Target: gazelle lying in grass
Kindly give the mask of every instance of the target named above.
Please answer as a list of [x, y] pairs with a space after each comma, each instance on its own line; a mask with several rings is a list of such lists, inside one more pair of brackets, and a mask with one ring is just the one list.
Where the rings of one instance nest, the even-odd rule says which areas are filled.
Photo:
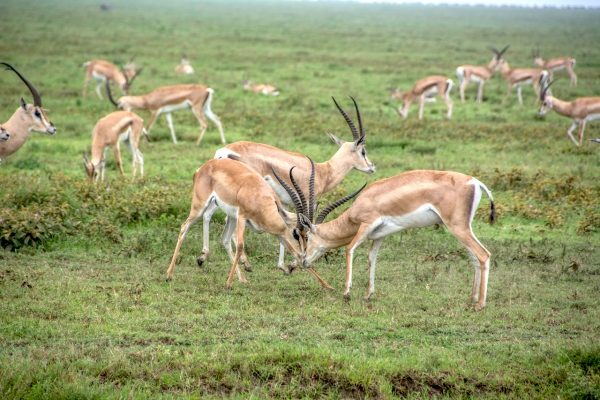
[[273, 85], [267, 84], [254, 84], [248, 80], [243, 80], [242, 83], [244, 90], [248, 90], [266, 95], [271, 95], [275, 96], [279, 95], [279, 91]]
[[423, 117], [424, 102], [435, 102], [435, 93], [444, 101], [448, 109], [446, 118], [451, 119], [453, 103], [450, 99], [449, 94], [453, 84], [452, 80], [443, 76], [430, 76], [418, 81], [413, 87], [411, 91], [402, 93], [397, 89], [393, 89], [391, 95], [392, 99], [395, 98], [403, 102], [403, 105], [397, 110], [401, 117], [406, 119], [409, 111], [410, 105], [417, 100], [419, 101], [419, 120]]
[[483, 190], [491, 201], [490, 221], [495, 220], [495, 210], [491, 192], [478, 179], [456, 172], [417, 170], [404, 173], [369, 184], [343, 214], [334, 220], [323, 224], [326, 216], [336, 207], [343, 203], [343, 199], [325, 208], [318, 216], [314, 222], [304, 219], [300, 220], [305, 229], [301, 231], [306, 249], [303, 256], [303, 266], [310, 267], [328, 250], [348, 245], [346, 255], [346, 279], [344, 295], [348, 299], [352, 282], [353, 256], [356, 249], [366, 240], [372, 240], [368, 258], [369, 266], [369, 285], [365, 300], [369, 300], [374, 291], [375, 270], [377, 254], [386, 236], [407, 229], [424, 227], [439, 224], [445, 224], [449, 230], [466, 248], [473, 259], [475, 272], [472, 294], [472, 300], [477, 302], [476, 308], [481, 309], [485, 305], [490, 259], [490, 254], [474, 235], [470, 227]]
[[[303, 249], [299, 247], [299, 233], [299, 214], [294, 214], [284, 211], [277, 196], [269, 184], [258, 173], [242, 163], [228, 159], [212, 159], [200, 167], [194, 175], [194, 184], [191, 210], [188, 218], [182, 225], [173, 257], [167, 273], [167, 281], [172, 279], [173, 271], [182, 242], [192, 224], [205, 215], [211, 215], [219, 208], [225, 212], [228, 218], [223, 234], [222, 241], [233, 263], [226, 285], [231, 289], [234, 271], [240, 281], [247, 282], [238, 264], [244, 248], [245, 226], [249, 226], [258, 233], [267, 232], [277, 237], [284, 247], [293, 254], [296, 260], [300, 261]], [[323, 288], [332, 288], [311, 268], [307, 268]], [[231, 249], [231, 240], [235, 230], [236, 236], [236, 250], [234, 255]], [[208, 225], [204, 224], [204, 237], [208, 237]]]
[[210, 107], [214, 90], [202, 85], [177, 85], [175, 86], [167, 86], [159, 88], [150, 93], [140, 96], [123, 96], [116, 102], [108, 91], [109, 99], [117, 108], [129, 111], [133, 109], [144, 110], [148, 110], [152, 113], [148, 124], [147, 131], [149, 133], [156, 119], [160, 115], [164, 113], [168, 122], [174, 144], [177, 144], [177, 140], [174, 130], [172, 120], [171, 113], [175, 111], [190, 108], [198, 120], [201, 126], [201, 131], [195, 145], [199, 145], [207, 128], [207, 123], [204, 117], [204, 114], [216, 124], [220, 134], [222, 143], [226, 145], [226, 142], [219, 117], [214, 114]]
[[497, 70], [501, 63], [503, 63], [502, 54], [507, 50], [509, 46], [506, 46], [503, 50], [499, 51], [493, 47], [489, 47], [495, 54], [488, 66], [481, 66], [465, 65], [459, 66], [456, 70], [457, 77], [459, 78], [459, 88], [461, 101], [464, 105], [465, 101], [465, 96], [464, 92], [466, 87], [470, 81], [477, 82], [479, 83], [477, 99], [476, 102], [481, 105], [483, 98], [484, 86], [485, 84]]
[[180, 63], [180, 64], [175, 67], [175, 71], [176, 73], [189, 75], [196, 73], [190, 63], [190, 62], [185, 53], [182, 55], [182, 59]]
[[[146, 133], [142, 119], [134, 113], [129, 111], [116, 111], [99, 120], [94, 127], [92, 135], [92, 140], [91, 161], [83, 154], [84, 165], [88, 176], [91, 180], [97, 182], [100, 176], [103, 182], [106, 160], [106, 153], [109, 147], [114, 147], [115, 159], [120, 171], [121, 175], [125, 176], [121, 161], [120, 150], [120, 142], [124, 143], [133, 155], [132, 182], [135, 178], [136, 172], [139, 163], [142, 178], [144, 173], [143, 166], [143, 156], [138, 147], [141, 135]], [[108, 82], [106, 82], [106, 90], [110, 97], [110, 88]]]
[[[292, 198], [277, 181], [271, 169], [272, 164], [277, 171], [289, 171], [293, 166], [301, 188], [304, 192], [308, 191], [309, 174], [311, 170], [311, 164], [304, 155], [279, 149], [265, 144], [242, 141], [227, 145], [227, 146], [216, 151], [215, 158], [231, 158], [239, 161], [247, 165], [264, 177], [271, 186], [279, 198], [285, 210], [294, 205]], [[369, 174], [375, 173], [375, 165], [367, 158], [366, 145], [366, 138], [358, 106], [353, 99], [357, 115], [359, 130], [354, 123], [337, 102], [333, 99], [339, 111], [347, 122], [353, 136], [353, 141], [346, 142], [328, 132], [329, 137], [340, 147], [329, 161], [315, 164], [315, 177], [314, 196], [317, 197], [334, 189], [344, 178], [353, 169]], [[209, 251], [209, 238], [207, 233], [204, 237], [204, 246], [202, 252], [197, 261], [200, 266], [207, 259]], [[292, 271], [284, 262], [284, 248], [281, 244], [278, 266], [287, 274]], [[210, 225], [210, 215], [204, 215], [204, 226]], [[246, 270], [251, 270], [245, 255], [242, 259]], [[292, 184], [290, 178], [284, 175], [283, 179], [288, 185]]]
[[91, 79], [93, 78], [97, 80], [96, 92], [99, 98], [102, 99], [101, 90], [105, 82], [109, 82], [111, 81], [118, 85], [124, 95], [127, 95], [132, 84], [135, 78], [141, 73], [142, 69], [136, 71], [132, 56], [132, 58], [129, 63], [121, 70], [117, 68], [114, 64], [104, 60], [93, 60], [82, 64], [86, 69], [86, 76], [82, 93], [82, 97], [85, 98], [88, 85]]
[[[579, 98], [570, 102], [562, 101], [552, 96], [549, 90], [550, 85], [555, 81], [552, 81], [542, 89], [540, 96], [541, 100], [541, 106], [538, 112], [539, 117], [545, 115], [549, 110], [553, 110], [559, 114], [572, 119], [573, 121], [567, 132], [568, 135], [577, 147], [582, 145], [584, 131], [586, 122], [600, 119], [600, 97]], [[578, 141], [572, 135], [573, 130], [578, 127]]]
[[[0, 161], [6, 157], [14, 153], [20, 149], [28, 138], [31, 131], [35, 131], [52, 135], [56, 133], [55, 127], [46, 115], [46, 111], [42, 106], [42, 100], [39, 92], [25, 77], [9, 64], [2, 62], [0, 64], [4, 65], [10, 70], [16, 73], [29, 89], [33, 98], [33, 104], [29, 104], [21, 97], [20, 106], [14, 113], [7, 122], [2, 124], [5, 140], [0, 142]], [[10, 140], [7, 139], [10, 135]]]
[[564, 69], [570, 77], [570, 86], [577, 86], [577, 77], [573, 70], [576, 62], [574, 58], [566, 57], [553, 58], [545, 61], [541, 58], [539, 50], [533, 53], [534, 64], [549, 72], [549, 80], [553, 80], [553, 72]]

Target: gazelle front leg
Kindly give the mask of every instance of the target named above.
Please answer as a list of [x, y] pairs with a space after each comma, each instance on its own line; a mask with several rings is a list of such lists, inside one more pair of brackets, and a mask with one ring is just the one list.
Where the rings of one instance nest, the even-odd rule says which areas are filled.
[[522, 93], [522, 86], [520, 85], [519, 84], [517, 89], [518, 95], [518, 99], [520, 106], [523, 106]]
[[423, 111], [425, 100], [425, 96], [424, 94], [420, 96], [419, 109], [419, 120], [421, 120], [423, 116]]
[[482, 104], [483, 94], [483, 90], [485, 82], [482, 78], [479, 83], [478, 89], [477, 102], [478, 104]]
[[369, 302], [371, 295], [375, 292], [374, 286], [375, 272], [377, 255], [380, 248], [383, 242], [384, 238], [382, 238], [373, 240], [369, 253], [368, 259], [369, 265], [369, 282], [367, 294], [364, 300]]
[[579, 142], [578, 147], [582, 145], [583, 136], [586, 122], [586, 121], [585, 117], [584, 119], [580, 121], [579, 134]]
[[[278, 268], [282, 270], [286, 275], [289, 275], [293, 269], [294, 268], [288, 268], [285, 264], [285, 248], [283, 244], [284, 243], [280, 243], [280, 249], [278, 263]], [[288, 211], [290, 205], [283, 203], [282, 202], [282, 206], [283, 210]]]
[[165, 116], [167, 120], [170, 130], [174, 144], [178, 144], [177, 139], [175, 135], [172, 119], [172, 116], [170, 112], [168, 113], [166, 113]]
[[513, 85], [509, 85], [508, 89], [505, 94], [501, 103], [502, 105], [504, 104], [507, 97], [512, 90], [513, 89]]
[[352, 269], [353, 255], [355, 250], [366, 240], [369, 233], [376, 228], [382, 223], [380, 222], [371, 226], [365, 225], [361, 226], [358, 231], [356, 235], [352, 241], [348, 246], [346, 252], [346, 278], [344, 294], [345, 299], [350, 299], [350, 289], [352, 286]]
[[238, 215], [236, 227], [236, 234], [237, 238], [236, 251], [233, 264], [227, 282], [227, 286], [230, 290], [232, 288], [232, 284], [234, 272], [238, 274], [238, 279], [243, 283], [248, 283], [242, 272], [238, 266], [238, 262], [241, 255], [243, 251], [244, 245], [244, 239], [246, 219]]
[[576, 146], [580, 146], [579, 145], [576, 139], [574, 138], [572, 134], [573, 130], [579, 126], [580, 122], [578, 119], [574, 119], [572, 124], [568, 130], [567, 133]]
[[104, 85], [104, 81], [100, 80], [99, 79], [96, 88], [96, 92], [100, 99], [104, 99], [103, 98], [101, 94], [101, 90]]

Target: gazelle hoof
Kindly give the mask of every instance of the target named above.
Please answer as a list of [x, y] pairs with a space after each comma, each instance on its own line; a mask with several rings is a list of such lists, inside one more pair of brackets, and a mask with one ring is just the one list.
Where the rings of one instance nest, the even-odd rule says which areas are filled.
[[196, 259], [198, 260], [196, 260], [199, 267], [202, 267], [203, 263], [205, 262], [207, 257], [204, 254], [202, 255], [201, 256]]

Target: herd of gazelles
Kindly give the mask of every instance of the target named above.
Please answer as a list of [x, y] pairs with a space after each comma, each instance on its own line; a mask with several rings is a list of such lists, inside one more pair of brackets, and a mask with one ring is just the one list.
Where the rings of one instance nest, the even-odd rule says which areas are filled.
[[[222, 242], [233, 263], [226, 285], [231, 289], [234, 273], [241, 282], [247, 282], [238, 264], [242, 261], [246, 270], [252, 270], [244, 253], [244, 236], [246, 226], [259, 233], [267, 232], [277, 237], [281, 244], [278, 266], [288, 275], [298, 264], [307, 269], [323, 288], [332, 289], [313, 269], [313, 264], [330, 249], [346, 246], [346, 276], [344, 296], [348, 298], [352, 282], [352, 261], [355, 250], [366, 240], [372, 241], [368, 256], [369, 280], [366, 301], [374, 292], [374, 279], [377, 254], [385, 237], [403, 230], [442, 224], [466, 247], [474, 263], [472, 298], [479, 310], [485, 305], [490, 259], [490, 254], [472, 233], [471, 224], [483, 191], [490, 200], [490, 222], [494, 222], [495, 210], [491, 192], [477, 179], [457, 172], [420, 170], [407, 172], [369, 184], [328, 206], [317, 215], [318, 207], [315, 198], [334, 189], [353, 168], [372, 175], [376, 168], [366, 155], [366, 138], [358, 106], [354, 100], [359, 129], [334, 99], [335, 104], [350, 128], [354, 141], [348, 142], [328, 133], [339, 149], [328, 162], [315, 164], [310, 158], [263, 144], [243, 141], [230, 144], [218, 150], [214, 158], [200, 167], [194, 175], [193, 199], [189, 216], [182, 225], [173, 257], [167, 273], [167, 280], [171, 280], [180, 247], [191, 225], [203, 217], [203, 251], [196, 261], [201, 266], [209, 255], [209, 222], [218, 208], [227, 215]], [[130, 67], [121, 70], [106, 61], [96, 60], [86, 63], [86, 78], [83, 95], [92, 76], [99, 81], [96, 90], [100, 98], [103, 83], [110, 101], [119, 109], [98, 121], [93, 131], [91, 161], [84, 155], [84, 163], [90, 179], [104, 179], [105, 153], [109, 147], [114, 147], [116, 163], [124, 176], [118, 144], [123, 141], [133, 154], [133, 179], [138, 163], [143, 176], [143, 156], [137, 147], [142, 134], [147, 134], [158, 115], [165, 113], [175, 143], [177, 143], [171, 119], [171, 112], [189, 107], [201, 123], [201, 132], [196, 144], [200, 143], [206, 129], [205, 115], [217, 125], [224, 145], [225, 140], [219, 118], [210, 109], [213, 90], [203, 85], [180, 85], [163, 87], [143, 96], [127, 96], [131, 83], [140, 72]], [[508, 47], [500, 51], [492, 48], [496, 54], [487, 67], [465, 65], [458, 68], [461, 98], [464, 103], [464, 90], [469, 81], [479, 82], [477, 102], [481, 104], [484, 83], [499, 68], [510, 84], [504, 99], [516, 85], [521, 103], [520, 85], [532, 83], [542, 103], [538, 114], [542, 115], [551, 109], [574, 120], [568, 134], [577, 146], [581, 144], [585, 122], [600, 117], [600, 98], [583, 98], [566, 103], [551, 96], [546, 79], [554, 70], [564, 68], [571, 76], [571, 84], [576, 85], [572, 59], [553, 59], [545, 62], [537, 55], [534, 60], [545, 69], [511, 69], [501, 57]], [[1, 63], [17, 74], [30, 90], [34, 100], [32, 105], [24, 101], [8, 121], [0, 126], [0, 160], [18, 150], [32, 131], [54, 134], [57, 130], [47, 117], [39, 93], [27, 79], [9, 64]], [[411, 102], [420, 99], [419, 119], [425, 102], [436, 92], [448, 105], [448, 119], [453, 107], [447, 95], [453, 82], [447, 78], [436, 76], [419, 81], [410, 93], [401, 94], [395, 91], [391, 94], [405, 102], [398, 111], [405, 119]], [[324, 222], [329, 212], [355, 197], [353, 204], [335, 220]], [[244, 88], [267, 94], [275, 94], [276, 89], [269, 85], [256, 85], [256, 90], [244, 81]], [[150, 110], [152, 115], [146, 132], [142, 119], [130, 109]], [[125, 95], [115, 102], [108, 87], [110, 80], [119, 86]], [[194, 73], [186, 57], [175, 71], [183, 73]], [[286, 267], [284, 262], [285, 249], [294, 256], [294, 263]], [[579, 144], [570, 134], [579, 125]], [[235, 254], [231, 247], [232, 238], [236, 245]], [[295, 207], [295, 213], [287, 212], [290, 206]]]

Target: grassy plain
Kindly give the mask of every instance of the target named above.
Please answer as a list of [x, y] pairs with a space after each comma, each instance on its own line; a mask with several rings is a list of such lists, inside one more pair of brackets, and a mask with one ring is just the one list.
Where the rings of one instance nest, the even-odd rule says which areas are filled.
[[[588, 142], [576, 149], [565, 134], [570, 121], [553, 113], [538, 119], [530, 87], [524, 89], [525, 106], [519, 107], [515, 92], [503, 107], [499, 104], [507, 84], [497, 75], [487, 84], [483, 105], [475, 105], [476, 87], [470, 85], [465, 106], [452, 91], [455, 107], [452, 121], [445, 121], [443, 103], [427, 103], [422, 122], [414, 105], [407, 120], [400, 120], [389, 97], [389, 86], [409, 88], [418, 78], [443, 73], [457, 82], [454, 71], [459, 64], [488, 64], [491, 54], [485, 47], [512, 45], [506, 56], [512, 67], [530, 67], [532, 48], [539, 48], [545, 57], [568, 55], [577, 59], [578, 88], [570, 88], [564, 74], [552, 89], [559, 99], [600, 95], [600, 11], [335, 3], [324, 2], [142, 1], [119, 2], [111, 12], [101, 12], [96, 1], [64, 0], [26, 1], [1, 1], [0, 58], [14, 65], [38, 87], [58, 132], [53, 138], [33, 133], [23, 148], [0, 166], [1, 232], [17, 242], [3, 241], [0, 251], [0, 398], [281, 398], [394, 398], [398, 397], [527, 398], [600, 398], [600, 159], [600, 147]], [[93, 187], [85, 180], [80, 153], [90, 151], [90, 133], [97, 119], [114, 110], [108, 102], [98, 100], [91, 86], [86, 100], [81, 98], [83, 62], [97, 58], [123, 63], [133, 55], [144, 70], [131, 91], [139, 95], [162, 85], [199, 82], [216, 89], [212, 109], [222, 120], [228, 141], [253, 140], [304, 153], [322, 162], [337, 150], [324, 131], [349, 139], [350, 133], [330, 98], [334, 96], [351, 112], [350, 94], [358, 100], [366, 129], [368, 154], [378, 169], [372, 177], [354, 171], [327, 200], [372, 181], [413, 169], [444, 169], [474, 174], [493, 191], [501, 220], [495, 227], [484, 223], [489, 204], [484, 198], [472, 229], [493, 256], [486, 309], [475, 313], [469, 300], [473, 271], [465, 250], [445, 229], [426, 228], [388, 237], [379, 255], [375, 294], [368, 304], [361, 299], [367, 283], [365, 248], [356, 256], [353, 299], [342, 301], [344, 251], [333, 251], [315, 267], [336, 291], [324, 292], [303, 270], [286, 277], [276, 270], [277, 247], [272, 237], [248, 233], [247, 250], [254, 269], [246, 286], [234, 281], [233, 291], [224, 290], [229, 261], [219, 241], [224, 215], [215, 215], [211, 260], [201, 269], [194, 262], [201, 249], [200, 223], [188, 234], [172, 283], [163, 281], [180, 227], [188, 215], [192, 173], [221, 146], [215, 126], [211, 124], [200, 148], [193, 145], [199, 126], [189, 111], [172, 114], [181, 145], [173, 146], [165, 119], [161, 118], [151, 132], [152, 143], [142, 142], [147, 177], [132, 184], [121, 180], [110, 152], [106, 183]], [[32, 101], [23, 84], [10, 72], [1, 73], [0, 121], [6, 121], [17, 107], [20, 95]], [[239, 81], [245, 77], [278, 86], [282, 94], [274, 99], [242, 91]], [[181, 77], [172, 73], [182, 51], [188, 54], [197, 75]], [[39, 244], [14, 248], [35, 230]], [[585, 137], [600, 137], [600, 123], [589, 123]]]

